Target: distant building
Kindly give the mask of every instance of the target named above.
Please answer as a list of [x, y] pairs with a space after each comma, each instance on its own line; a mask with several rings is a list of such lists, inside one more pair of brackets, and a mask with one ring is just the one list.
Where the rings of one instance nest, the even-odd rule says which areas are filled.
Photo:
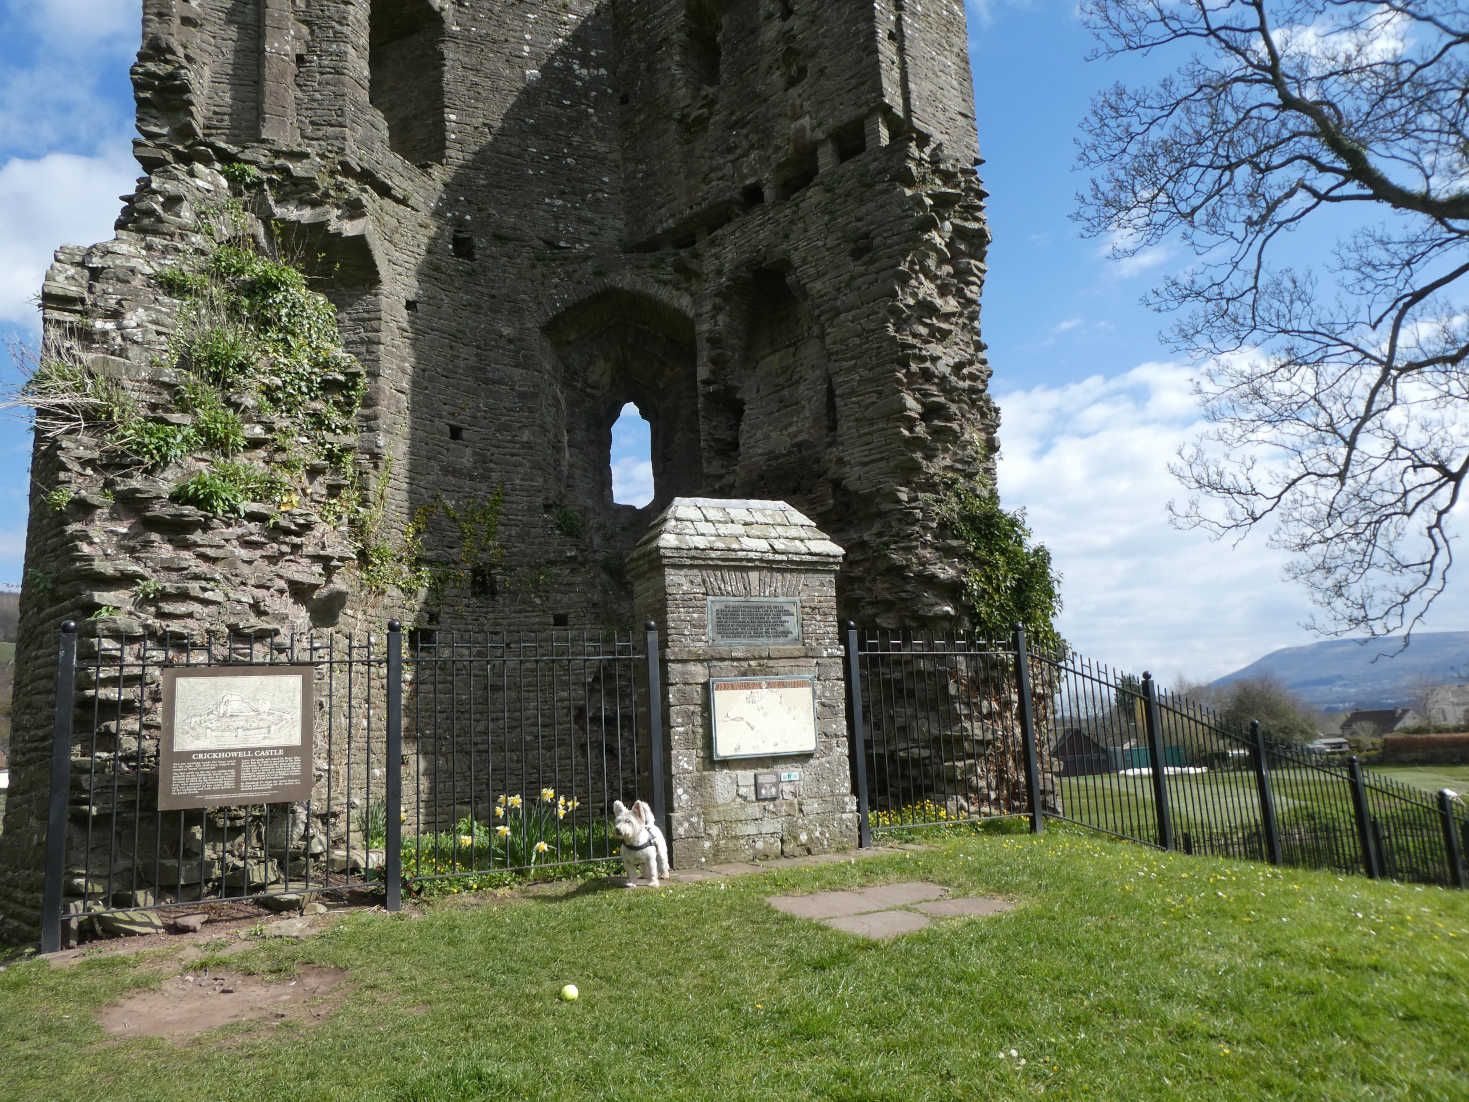
[[1053, 757], [1063, 775], [1076, 776], [1115, 772], [1115, 765], [1108, 748], [1096, 739], [1079, 728], [1070, 728], [1053, 745]]
[[1436, 687], [1428, 692], [1426, 703], [1429, 714], [1426, 718], [1415, 709], [1408, 710], [1394, 729], [1431, 726], [1464, 728], [1469, 730], [1469, 684], [1457, 684]]
[[1365, 735], [1380, 737], [1395, 729], [1412, 710], [1405, 708], [1371, 709], [1353, 711], [1342, 721], [1341, 731], [1344, 736]]

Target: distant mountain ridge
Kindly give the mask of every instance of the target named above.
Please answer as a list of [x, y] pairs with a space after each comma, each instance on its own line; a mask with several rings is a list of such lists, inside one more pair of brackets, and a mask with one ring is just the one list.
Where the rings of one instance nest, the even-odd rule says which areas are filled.
[[1436, 684], [1469, 683], [1469, 632], [1414, 633], [1407, 649], [1401, 649], [1401, 638], [1391, 637], [1372, 640], [1332, 640], [1274, 651], [1245, 667], [1213, 682], [1210, 687], [1222, 687], [1239, 680], [1269, 676], [1320, 711], [1334, 711], [1412, 706], [1415, 686], [1426, 680]]

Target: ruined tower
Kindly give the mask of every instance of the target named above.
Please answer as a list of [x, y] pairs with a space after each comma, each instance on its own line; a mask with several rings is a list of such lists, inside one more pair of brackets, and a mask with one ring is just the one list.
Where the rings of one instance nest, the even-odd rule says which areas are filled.
[[[269, 402], [236, 402], [243, 433], [232, 464], [258, 460], [278, 472], [226, 509], [177, 490], [211, 462], [182, 446], [145, 464], [84, 432], [37, 434], [16, 698], [15, 789], [42, 786], [57, 624], [100, 614], [122, 633], [375, 625], [392, 613], [411, 623], [531, 628], [628, 621], [633, 607], [623, 561], [659, 508], [677, 494], [785, 499], [848, 550], [837, 585], [843, 614], [892, 626], [949, 619], [959, 584], [931, 506], [946, 472], [991, 476], [996, 421], [977, 324], [986, 245], [963, 0], [144, 0], [143, 42], [134, 71], [142, 176], [107, 244], [60, 250], [42, 292], [49, 355], [115, 387], [153, 424], [180, 425], [181, 329], [187, 321], [188, 266], [235, 232], [298, 265], [335, 309], [347, 361], [301, 423], [334, 394], [356, 394], [354, 424], [332, 426], [297, 460]], [[655, 501], [643, 510], [612, 502], [610, 428], [628, 401], [651, 423]], [[13, 796], [3, 843], [24, 848], [45, 808]]]

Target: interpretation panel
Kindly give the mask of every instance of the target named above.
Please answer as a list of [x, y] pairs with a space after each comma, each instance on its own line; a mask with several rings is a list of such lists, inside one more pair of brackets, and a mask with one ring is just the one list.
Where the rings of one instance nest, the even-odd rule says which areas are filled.
[[159, 810], [171, 810], [244, 804], [303, 802], [312, 798], [312, 696], [314, 668], [310, 666], [221, 666], [205, 668], [176, 668], [163, 670], [163, 727], [160, 745]]
[[712, 709], [713, 756], [716, 760], [815, 753], [817, 742], [814, 678], [808, 676], [762, 678], [711, 678], [709, 683]]

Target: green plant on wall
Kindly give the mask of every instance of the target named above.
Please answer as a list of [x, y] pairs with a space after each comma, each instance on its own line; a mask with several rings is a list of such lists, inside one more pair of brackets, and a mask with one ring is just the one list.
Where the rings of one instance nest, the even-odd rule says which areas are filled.
[[[497, 537], [504, 499], [503, 487], [498, 487], [486, 499], [476, 496], [456, 501], [438, 495], [417, 507], [399, 533], [393, 534], [387, 522], [387, 496], [394, 460], [389, 456], [366, 502], [358, 509], [351, 525], [358, 554], [359, 575], [367, 591], [382, 595], [394, 589], [409, 599], [423, 592], [429, 613], [437, 612], [451, 586], [467, 587], [478, 596], [493, 595], [495, 574], [504, 564], [504, 550]], [[449, 522], [449, 542], [456, 545], [452, 562], [428, 558], [424, 546], [431, 526], [440, 516]]]
[[1054, 652], [1065, 646], [1053, 623], [1061, 610], [1060, 577], [1053, 566], [1048, 549], [1033, 541], [1022, 510], [1007, 511], [1002, 507], [993, 488], [984, 483], [955, 479], [946, 487], [937, 506], [942, 526], [965, 547], [961, 559], [964, 609], [977, 630], [994, 638], [1006, 638], [1015, 623], [1022, 624], [1032, 645]]
[[[358, 502], [350, 492], [356, 418], [365, 387], [361, 368], [343, 348], [334, 306], [310, 287], [301, 268], [273, 255], [273, 248], [255, 238], [258, 229], [238, 199], [228, 198], [200, 209], [199, 228], [203, 244], [156, 273], [158, 287], [178, 301], [175, 331], [166, 354], [154, 361], [157, 373], [175, 373], [171, 412], [142, 409], [125, 384], [92, 361], [69, 352], [65, 336], [51, 340], [18, 398], [34, 409], [37, 430], [45, 436], [79, 432], [97, 439], [104, 462], [157, 473], [184, 464], [170, 490], [171, 499], [219, 516], [242, 516], [252, 500], [279, 510], [297, 507], [309, 490], [306, 473], [323, 465], [337, 474], [326, 496], [349, 496], [346, 502], [316, 501], [319, 513], [345, 529]], [[233, 165], [221, 171], [236, 188], [259, 183], [260, 175], [253, 166]], [[252, 448], [246, 422], [267, 419], [275, 431], [266, 448]]]

